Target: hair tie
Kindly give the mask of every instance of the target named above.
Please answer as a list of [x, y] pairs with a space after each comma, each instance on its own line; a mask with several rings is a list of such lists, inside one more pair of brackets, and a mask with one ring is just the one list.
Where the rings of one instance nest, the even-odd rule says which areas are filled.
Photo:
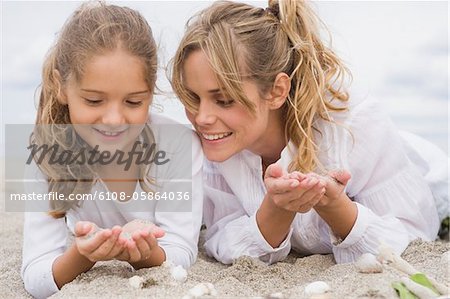
[[265, 8], [265, 10], [266, 14], [270, 14], [277, 18], [279, 21], [279, 7], [277, 6], [273, 7], [269, 7]]

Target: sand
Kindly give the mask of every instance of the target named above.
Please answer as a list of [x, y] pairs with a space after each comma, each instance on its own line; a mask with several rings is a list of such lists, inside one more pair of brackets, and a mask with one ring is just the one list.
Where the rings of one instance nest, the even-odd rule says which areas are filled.
[[[403, 274], [387, 266], [382, 273], [372, 274], [363, 274], [356, 271], [354, 264], [336, 264], [332, 255], [316, 255], [301, 257], [292, 252], [285, 261], [268, 266], [256, 260], [246, 257], [239, 258], [232, 266], [225, 266], [206, 256], [201, 249], [198, 260], [188, 272], [187, 282], [179, 283], [172, 279], [168, 267], [159, 267], [135, 271], [128, 265], [119, 261], [97, 263], [90, 271], [81, 275], [50, 298], [181, 298], [195, 285], [202, 282], [213, 283], [218, 294], [217, 298], [276, 298], [277, 293], [281, 292], [283, 298], [307, 298], [304, 293], [305, 284], [319, 280], [327, 282], [331, 286], [330, 298], [398, 298], [390, 285], [394, 281], [398, 281]], [[24, 289], [20, 274], [23, 214], [5, 212], [3, 206], [0, 214], [1, 228], [0, 235], [2, 247], [0, 262], [0, 298], [31, 298]], [[413, 241], [402, 256], [417, 269], [450, 286], [449, 269], [449, 259], [450, 243], [441, 241], [427, 242]], [[138, 274], [148, 282], [144, 289], [135, 289], [129, 285], [128, 278]]]

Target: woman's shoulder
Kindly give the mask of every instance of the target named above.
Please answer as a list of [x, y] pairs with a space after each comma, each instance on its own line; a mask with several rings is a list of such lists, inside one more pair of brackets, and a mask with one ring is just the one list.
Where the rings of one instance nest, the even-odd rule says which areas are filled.
[[349, 124], [353, 122], [355, 118], [364, 117], [370, 117], [376, 115], [386, 115], [385, 111], [383, 111], [381, 103], [377, 99], [371, 98], [353, 98], [344, 105], [340, 105], [339, 108], [344, 108], [344, 110], [334, 111], [330, 111], [328, 112], [330, 119], [331, 117], [332, 122], [329, 122], [322, 119], [319, 120], [318, 123], [324, 125], [329, 124], [335, 122], [341, 124]]

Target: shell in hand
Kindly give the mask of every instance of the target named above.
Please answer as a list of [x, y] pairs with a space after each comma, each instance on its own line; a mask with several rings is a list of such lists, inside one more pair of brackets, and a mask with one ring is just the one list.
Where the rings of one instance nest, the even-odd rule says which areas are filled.
[[148, 220], [144, 219], [135, 219], [125, 224], [122, 228], [122, 232], [119, 236], [126, 239], [131, 239], [132, 234], [136, 231], [144, 230], [149, 232], [152, 233], [157, 230], [159, 230], [159, 229], [155, 224]]

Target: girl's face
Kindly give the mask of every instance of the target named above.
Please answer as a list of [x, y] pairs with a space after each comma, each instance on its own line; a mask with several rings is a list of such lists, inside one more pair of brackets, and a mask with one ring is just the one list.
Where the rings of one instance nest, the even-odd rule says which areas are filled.
[[65, 87], [61, 102], [68, 105], [70, 119], [77, 133], [92, 147], [98, 145], [100, 151], [110, 151], [112, 155], [117, 150], [128, 151], [142, 130], [143, 126], [147, 122], [149, 106], [151, 102], [152, 92], [147, 85], [144, 75], [144, 67], [140, 59], [120, 49], [111, 52], [92, 57], [86, 64], [82, 78], [79, 83], [72, 77]]
[[260, 97], [256, 84], [244, 80], [243, 89], [248, 99], [254, 103], [256, 108], [255, 116], [242, 105], [229, 98], [222, 92], [216, 79], [215, 74], [209, 63], [205, 54], [199, 50], [189, 54], [183, 66], [183, 75], [185, 87], [198, 97], [198, 112], [194, 114], [186, 111], [187, 116], [200, 136], [204, 153], [209, 160], [218, 162], [225, 161], [233, 155], [245, 149], [252, 151], [256, 154], [263, 155], [270, 146], [272, 135], [269, 125], [269, 115], [270, 109], [267, 102]]

